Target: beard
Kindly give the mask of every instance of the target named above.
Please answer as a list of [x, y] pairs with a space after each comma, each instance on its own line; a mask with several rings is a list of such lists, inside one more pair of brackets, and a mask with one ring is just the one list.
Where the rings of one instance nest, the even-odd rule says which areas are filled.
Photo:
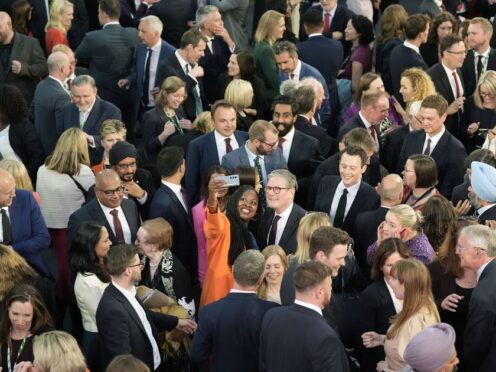
[[273, 124], [277, 129], [279, 132], [279, 137], [283, 137], [289, 133], [289, 132], [293, 127], [293, 123], [290, 124], [286, 123], [277, 123], [273, 122]]
[[468, 197], [469, 197], [469, 201], [473, 208], [477, 210], [478, 209], [479, 209], [481, 205], [480, 204], [481, 199], [473, 192], [469, 192]]

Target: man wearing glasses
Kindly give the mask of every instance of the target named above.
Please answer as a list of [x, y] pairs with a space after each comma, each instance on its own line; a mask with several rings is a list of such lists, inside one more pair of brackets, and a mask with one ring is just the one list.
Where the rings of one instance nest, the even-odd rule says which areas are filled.
[[140, 217], [135, 203], [128, 199], [124, 198], [124, 194], [125, 188], [122, 184], [118, 174], [114, 170], [106, 169], [96, 175], [95, 180], [95, 191], [96, 199], [92, 200], [73, 213], [69, 218], [68, 229], [70, 241], [74, 237], [80, 225], [85, 222], [94, 222], [106, 227], [113, 245], [125, 243], [132, 244], [136, 239], [136, 234], [140, 226]]

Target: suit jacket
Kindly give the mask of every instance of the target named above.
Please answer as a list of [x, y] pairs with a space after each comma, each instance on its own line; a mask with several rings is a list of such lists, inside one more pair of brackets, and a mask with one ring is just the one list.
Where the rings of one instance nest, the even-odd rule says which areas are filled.
[[165, 79], [170, 76], [177, 76], [186, 82], [186, 91], [188, 96], [182, 105], [186, 116], [189, 120], [194, 121], [196, 117], [196, 110], [195, 99], [193, 90], [199, 87], [201, 101], [204, 110], [208, 110], [207, 102], [204, 91], [203, 78], [199, 77], [195, 80], [190, 75], [186, 75], [175, 54], [172, 54], [166, 59], [160, 62], [157, 68], [156, 80], [157, 86], [160, 86]]
[[240, 49], [245, 50], [250, 48], [250, 44], [248, 38], [248, 33], [245, 26], [250, 2], [249, 0], [210, 0], [209, 4], [217, 7], [221, 13], [224, 24], [236, 46]]
[[[96, 100], [86, 121], [82, 128], [83, 131], [88, 134], [94, 136], [96, 145], [97, 147], [101, 145], [99, 140], [100, 128], [104, 120], [113, 119], [122, 120], [120, 109], [111, 103], [96, 96]], [[69, 103], [65, 108], [63, 112], [63, 123], [62, 132], [72, 127], [76, 127], [80, 128], [79, 108], [73, 103]]]
[[[111, 283], [104, 291], [97, 308], [96, 315], [96, 320], [102, 347], [103, 368], [106, 368], [112, 359], [116, 356], [124, 354], [131, 354], [145, 363], [152, 371], [154, 370], [153, 349], [142, 322], [138, 315], [131, 304], [125, 296]], [[154, 312], [148, 310], [142, 305], [151, 327], [154, 338], [158, 340], [157, 329], [161, 331], [166, 330], [173, 330], [177, 325], [179, 318]], [[156, 344], [160, 347], [160, 342]]]
[[[296, 236], [300, 220], [307, 214], [306, 210], [302, 208], [297, 204], [293, 204], [293, 206], [278, 244], [285, 250], [286, 254], [293, 254], [296, 252], [297, 244]], [[266, 208], [260, 220], [258, 227], [257, 242], [259, 247], [266, 247], [268, 244], [268, 237], [275, 214], [275, 211], [271, 208]]]
[[[433, 150], [430, 155], [436, 162], [438, 170], [438, 184], [437, 188], [443, 196], [450, 199], [453, 188], [463, 182], [464, 172], [464, 167], [463, 165], [466, 154], [465, 148], [459, 140], [446, 130]], [[415, 154], [422, 154], [426, 134], [423, 130], [409, 133], [405, 139], [400, 155], [397, 171], [401, 172], [409, 156]]]
[[327, 324], [323, 317], [314, 310], [294, 304], [287, 307], [282, 307], [269, 310], [263, 319], [260, 343], [260, 371], [282, 372], [301, 371], [350, 371], [344, 347], [335, 331]]
[[[30, 5], [31, 3], [33, 9], [31, 15], [29, 22], [29, 28], [32, 32], [34, 37], [38, 40], [43, 52], [45, 49], [45, 27], [48, 21], [48, 14], [47, 5], [44, 0], [30, 0]], [[10, 10], [11, 0], [2, 0], [7, 2], [9, 6], [2, 9], [4, 11], [9, 13], [11, 9]]]
[[12, 244], [13, 249], [20, 255], [24, 257], [30, 265], [38, 271], [41, 276], [48, 277], [52, 276], [43, 257], [43, 251], [49, 248], [51, 239], [44, 219], [38, 204], [34, 198], [32, 192], [16, 189], [16, 194], [11, 205], [8, 209], [11, 224]]
[[200, 59], [199, 64], [204, 70], [203, 80], [204, 80], [206, 99], [209, 104], [213, 104], [216, 99], [216, 88], [219, 75], [227, 71], [227, 66], [231, 53], [228, 46], [220, 36], [214, 36], [212, 43], [213, 54], [207, 46], [205, 50], [205, 55]]
[[[215, 139], [214, 132], [210, 132], [197, 138], [190, 143], [186, 155], [186, 164], [185, 185], [190, 201], [190, 205], [196, 205], [199, 200], [199, 190], [201, 178], [210, 166], [215, 165], [220, 165]], [[248, 140], [248, 134], [245, 132], [235, 131], [234, 135], [240, 147], [244, 145], [245, 141]]]
[[288, 168], [297, 178], [299, 180], [306, 177], [311, 177], [319, 165], [324, 159], [319, 143], [317, 139], [296, 129], [295, 131], [287, 162]]
[[422, 69], [426, 71], [428, 67], [421, 55], [412, 49], [400, 44], [394, 48], [391, 52], [389, 62], [393, 90], [392, 92], [399, 102], [403, 102], [402, 97], [399, 92], [400, 87], [400, 83], [401, 73], [405, 70], [412, 67], [417, 67]]
[[496, 295], [494, 291], [494, 284], [496, 280], [496, 260], [492, 260], [483, 271], [475, 288], [472, 293], [465, 331], [464, 342], [464, 362], [467, 370], [477, 372], [496, 370], [496, 355], [493, 351], [496, 347], [496, 332], [495, 328], [496, 320]]
[[67, 34], [67, 38], [70, 46], [72, 50], [75, 50], [85, 35], [89, 28], [89, 18], [88, 14], [84, 0], [69, 0], [74, 6], [74, 18], [72, 21], [71, 27]]
[[[475, 90], [477, 83], [475, 68], [474, 52], [473, 50], [469, 50], [463, 64], [462, 68], [461, 68], [464, 80], [466, 91], [466, 95], [468, 96], [473, 94]], [[489, 57], [486, 71], [492, 70], [496, 70], [496, 50], [490, 47]]]
[[186, 211], [174, 192], [165, 184], [161, 184], [160, 188], [156, 192], [150, 207], [149, 214], [150, 219], [161, 217], [170, 223], [174, 232], [171, 250], [174, 255], [180, 260], [189, 273], [193, 283], [197, 283], [198, 263], [197, 243], [190, 208]]
[[[344, 136], [345, 135], [353, 129], [357, 128], [361, 128], [368, 129], [358, 113], [356, 115], [343, 125], [339, 131], [337, 138], [337, 142], [341, 142]], [[377, 138], [381, 137], [380, 129], [380, 125], [375, 126]]]
[[[375, 189], [363, 181], [362, 180], [359, 189], [349, 210], [344, 219], [342, 229], [346, 231], [351, 237], [355, 236], [354, 230], [356, 217], [359, 213], [375, 209], [380, 206], [380, 199]], [[316, 201], [314, 210], [330, 213], [332, 203], [337, 186], [341, 182], [341, 178], [336, 176], [324, 176], [319, 185], [316, 197]]]
[[496, 220], [496, 205], [494, 206], [493, 206], [487, 210], [479, 216], [479, 223], [481, 224], [485, 224], [487, 220]]
[[326, 130], [320, 126], [314, 125], [304, 116], [298, 115], [294, 124], [295, 128], [303, 133], [311, 136], [319, 140], [320, 148], [323, 155], [327, 157], [333, 154], [337, 149], [337, 145], [336, 140], [329, 136]]
[[[231, 171], [233, 171], [238, 166], [251, 166], [245, 145], [242, 145], [237, 149], [223, 156], [222, 161], [220, 165]], [[264, 156], [264, 162], [266, 173], [265, 177], [274, 170], [279, 169], [287, 169], [287, 166], [283, 156], [281, 150], [277, 149], [274, 149], [271, 154]]]
[[[434, 83], [437, 93], [443, 96], [448, 102], [449, 105], [456, 99], [451, 88], [450, 81], [442, 64], [441, 63], [437, 63], [431, 67], [427, 72]], [[446, 127], [449, 131], [451, 133], [457, 137], [461, 136], [460, 125], [461, 111], [447, 116], [445, 123]], [[462, 71], [457, 69], [458, 80], [462, 89], [463, 87], [464, 96], [467, 96], [467, 92], [464, 85]]]
[[[69, 240], [72, 241], [82, 223], [87, 222], [94, 222], [106, 227], [109, 234], [109, 238], [112, 242], [113, 245], [118, 244], [114, 231], [111, 227], [99, 203], [98, 199], [95, 198], [84, 205], [70, 216], [68, 224], [68, 230]], [[136, 234], [141, 224], [140, 218], [136, 204], [132, 201], [127, 199], [123, 199], [121, 205], [122, 210], [125, 216], [131, 232], [131, 242], [134, 243], [136, 239]]]
[[143, 168], [137, 168], [133, 179], [141, 188], [147, 192], [147, 198], [144, 204], [140, 204], [137, 199], [131, 198], [135, 203], [138, 209], [142, 221], [148, 220], [148, 215], [151, 204], [156, 190], [155, 191], [154, 181], [151, 172]]
[[[351, 48], [351, 43], [345, 40], [344, 31], [346, 27], [349, 20], [353, 14], [347, 7], [345, 4], [338, 4], [335, 10], [334, 16], [332, 17], [329, 29], [329, 32], [322, 33], [324, 36], [332, 39], [332, 33], [337, 31], [338, 32], [342, 32], [343, 36], [340, 42], [343, 46], [344, 52], [344, 56], [348, 55]], [[313, 7], [323, 13], [323, 9], [320, 4]], [[306, 35], [302, 35], [304, 38], [300, 37], [300, 41], [306, 39]], [[301, 28], [302, 32], [300, 33], [304, 34], [302, 26]]]
[[[197, 330], [194, 337], [190, 352], [190, 359], [196, 363], [208, 361], [210, 357], [212, 362], [210, 371], [232, 371], [247, 372], [258, 371], [258, 358], [261, 326], [263, 317], [269, 309], [274, 308], [277, 304], [259, 299], [255, 294], [229, 293], [227, 296], [206, 306], [200, 311]], [[233, 329], [238, 330], [233, 333]]]
[[410, 131], [409, 125], [404, 125], [386, 134], [383, 144], [380, 151], [380, 160], [382, 165], [391, 173], [396, 172], [398, 166], [397, 162], [400, 155], [402, 146], [404, 141], [406, 137]]
[[[0, 64], [0, 83], [4, 83], [14, 85], [20, 89], [29, 105], [33, 98], [34, 92], [39, 79], [48, 74], [45, 56], [37, 39], [15, 32], [7, 70], [4, 69], [2, 64]], [[14, 74], [11, 67], [13, 59], [21, 62], [21, 72], [18, 74]]]
[[404, 41], [398, 38], [394, 38], [386, 41], [385, 43], [377, 45], [375, 47], [376, 63], [375, 61], [376, 72], [381, 74], [382, 79], [384, 83], [385, 89], [388, 93], [393, 91], [393, 84], [391, 76], [390, 67], [390, 55], [393, 49], [397, 46], [402, 44]]

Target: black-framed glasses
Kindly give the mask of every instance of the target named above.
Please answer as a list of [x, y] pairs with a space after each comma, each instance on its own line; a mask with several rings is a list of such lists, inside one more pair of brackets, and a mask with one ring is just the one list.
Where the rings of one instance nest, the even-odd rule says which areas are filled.
[[112, 190], [104, 190], [96, 187], [99, 191], [103, 193], [107, 196], [109, 197], [114, 195], [115, 194], [121, 194], [124, 192], [125, 188], [122, 186], [121, 186], [117, 188]]
[[462, 51], [456, 52], [447, 50], [445, 51], [451, 54], [458, 55], [467, 55], [467, 51]]
[[140, 263], [133, 265], [129, 265], [128, 268], [137, 267], [139, 266], [141, 271], [142, 270], [143, 270], [145, 266], [144, 264], [140, 262]]
[[130, 168], [135, 168], [137, 165], [136, 161], [134, 162], [133, 162], [126, 164], [117, 164], [116, 166], [120, 169], [122, 170]]
[[272, 148], [278, 145], [279, 141], [280, 140], [275, 141], [274, 143], [270, 143], [266, 142], [263, 140], [258, 140], [262, 143], [270, 147], [271, 148]]
[[271, 192], [275, 193], [273, 194], [280, 194], [281, 190], [288, 190], [292, 188], [286, 188], [280, 187], [274, 186], [276, 187], [266, 186], [265, 189], [266, 192], [272, 191]]

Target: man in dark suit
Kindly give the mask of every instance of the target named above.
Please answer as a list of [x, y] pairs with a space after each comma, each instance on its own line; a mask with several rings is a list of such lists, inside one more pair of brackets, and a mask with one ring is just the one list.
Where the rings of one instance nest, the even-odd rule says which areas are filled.
[[382, 179], [380, 186], [380, 207], [374, 210], [363, 212], [357, 215], [355, 220], [354, 251], [357, 262], [361, 269], [362, 273], [366, 278], [370, 278], [370, 266], [367, 264], [366, 255], [368, 247], [377, 240], [377, 228], [383, 221], [388, 210], [392, 207], [401, 204], [403, 196], [403, 180], [398, 174], [389, 174]]
[[362, 148], [351, 146], [347, 146], [341, 154], [340, 163], [340, 177], [334, 176], [326, 176], [321, 179], [316, 196], [315, 211], [321, 211], [329, 214], [332, 225], [341, 228], [353, 237], [356, 217], [359, 213], [378, 208], [380, 204], [380, 200], [374, 188], [362, 181], [362, 174], [366, 171], [367, 156], [365, 152]]
[[265, 210], [259, 222], [257, 238], [259, 247], [264, 247], [270, 245], [276, 244], [280, 246], [285, 250], [286, 254], [295, 254], [297, 246], [296, 236], [300, 220], [308, 213], [298, 205], [294, 203], [295, 194], [298, 188], [296, 178], [293, 174], [286, 170], [281, 169], [273, 171], [269, 175], [269, 179], [266, 188], [266, 195], [268, 207]]
[[474, 92], [480, 77], [485, 71], [494, 70], [496, 69], [496, 50], [490, 47], [490, 41], [493, 34], [493, 28], [491, 24], [486, 18], [476, 17], [470, 20], [467, 37], [469, 50], [465, 59], [461, 70], [463, 75], [466, 91], [471, 93]]
[[264, 120], [257, 120], [250, 126], [249, 133], [249, 139], [244, 146], [241, 146], [237, 149], [223, 156], [221, 163], [222, 166], [231, 171], [233, 171], [236, 167], [241, 165], [254, 167], [259, 174], [263, 188], [267, 184], [268, 174], [277, 169], [288, 169], [281, 151], [277, 148], [278, 142], [278, 130], [270, 123]]
[[[463, 355], [464, 364], [469, 371], [479, 372], [496, 370], [496, 355], [492, 352], [496, 347], [496, 294], [494, 290], [494, 283], [496, 279], [496, 243], [495, 231], [486, 226], [474, 225], [465, 227], [460, 233], [457, 241], [456, 252], [460, 259], [460, 263], [463, 268], [469, 269], [477, 272], [477, 284], [472, 293], [464, 336]], [[459, 301], [455, 298], [450, 300], [447, 305], [451, 311], [456, 311], [456, 303]]]
[[207, 101], [205, 96], [203, 82], [204, 70], [198, 63], [203, 56], [207, 47], [207, 40], [206, 36], [196, 29], [190, 29], [181, 38], [180, 49], [176, 50], [175, 54], [171, 55], [158, 65], [156, 83], [160, 86], [165, 79], [170, 76], [177, 76], [186, 82], [187, 99], [183, 103], [183, 108], [188, 119], [192, 121], [204, 110], [208, 109]]
[[[233, 266], [234, 285], [230, 293], [225, 297], [204, 307], [200, 312], [198, 322], [198, 327], [194, 337], [190, 353], [190, 360], [196, 363], [206, 363], [211, 359], [211, 371], [232, 371], [247, 372], [258, 371], [258, 362], [260, 331], [263, 318], [268, 309], [278, 306], [273, 302], [264, 301], [257, 297], [256, 292], [260, 285], [265, 268], [265, 260], [261, 253], [255, 250], [247, 250], [239, 255], [236, 259]], [[237, 328], [237, 332], [232, 331]]]
[[192, 219], [190, 205], [185, 191], [180, 184], [185, 172], [184, 150], [180, 147], [171, 146], [163, 149], [159, 154], [157, 160], [157, 166], [162, 178], [162, 184], [155, 194], [150, 207], [149, 216], [151, 218], [161, 217], [170, 223], [174, 232], [171, 250], [174, 254], [181, 262], [189, 273], [193, 283], [197, 283], [198, 267], [198, 258], [196, 237]]
[[131, 72], [134, 58], [138, 44], [137, 30], [133, 28], [125, 28], [118, 24], [120, 13], [120, 7], [119, 0], [100, 0], [99, 5], [99, 20], [103, 29], [87, 33], [75, 53], [79, 62], [87, 63], [90, 74], [96, 81], [100, 96], [104, 100], [109, 101], [120, 109], [122, 113], [123, 120], [127, 128], [127, 137], [130, 142], [134, 141], [134, 131], [136, 119], [136, 95], [133, 89], [126, 90], [119, 87], [118, 81], [128, 76]]
[[145, 111], [155, 108], [155, 101], [154, 97], [158, 90], [154, 87], [159, 87], [161, 83], [157, 82], [157, 68], [160, 62], [173, 55], [176, 49], [171, 45], [160, 38], [163, 29], [163, 25], [159, 18], [155, 16], [148, 16], [141, 19], [138, 30], [138, 35], [142, 42], [137, 49], [131, 74], [125, 79], [118, 80], [120, 88], [135, 89], [138, 119], [141, 119]]
[[85, 0], [69, 0], [74, 6], [74, 12], [71, 27], [67, 34], [67, 37], [70, 47], [75, 50], [82, 40], [84, 36], [89, 29], [89, 18], [88, 13], [86, 7]]
[[478, 218], [480, 224], [485, 224], [489, 220], [496, 220], [496, 169], [491, 165], [475, 161], [471, 163], [472, 174], [470, 182], [471, 185], [468, 189], [470, 202], [476, 211], [475, 214]]
[[34, 108], [34, 124], [38, 136], [42, 144], [45, 155], [49, 155], [53, 152], [59, 136], [63, 131], [63, 116], [65, 106], [71, 102], [71, 97], [68, 91], [64, 87], [64, 81], [71, 73], [68, 56], [61, 52], [54, 52], [48, 57], [47, 61], [49, 76], [39, 83], [36, 88], [33, 102]]
[[411, 116], [410, 122], [408, 125], [404, 125], [389, 132], [385, 136], [383, 144], [380, 150], [380, 163], [390, 172], [396, 172], [397, 168], [397, 163], [405, 139], [410, 132], [415, 131], [422, 130], [421, 122], [417, 114]]
[[118, 173], [123, 185], [125, 188], [125, 196], [129, 199], [135, 202], [140, 214], [142, 221], [148, 219], [148, 213], [155, 191], [152, 174], [148, 170], [137, 167], [137, 160], [138, 154], [135, 146], [125, 141], [118, 141], [109, 151], [109, 165]]
[[114, 119], [121, 120], [121, 110], [111, 103], [102, 99], [97, 96], [97, 90], [94, 79], [88, 75], [80, 75], [73, 80], [71, 88], [73, 102], [65, 106], [63, 113], [63, 123], [62, 132], [71, 127], [79, 127], [86, 133], [88, 144], [93, 148], [101, 146], [99, 133], [102, 122], [108, 119]]
[[322, 310], [330, 303], [332, 290], [331, 270], [321, 262], [309, 261], [300, 265], [296, 270], [294, 277], [294, 282], [296, 293], [295, 303], [289, 306], [269, 310], [263, 320], [260, 338], [260, 371], [284, 372], [299, 371], [309, 371], [318, 369], [328, 371], [350, 371], [344, 347], [337, 334], [325, 320], [322, 315]]
[[4, 169], [0, 169], [0, 216], [1, 220], [0, 241], [11, 248], [20, 255], [34, 268], [44, 277], [53, 277], [41, 253], [50, 246], [50, 236], [46, 224], [42, 215], [38, 204], [34, 198], [32, 193], [24, 190], [16, 189], [15, 181], [12, 175]]
[[107, 366], [114, 357], [124, 354], [131, 354], [142, 361], [153, 371], [161, 370], [161, 353], [159, 347], [157, 329], [161, 331], [177, 329], [188, 334], [193, 333], [196, 328], [196, 322], [186, 319], [178, 319], [177, 317], [163, 314], [146, 309], [136, 295], [135, 283], [141, 281], [141, 271], [143, 267], [138, 256], [138, 249], [135, 245], [121, 244], [113, 247], [104, 258], [105, 268], [113, 280], [105, 290], [99, 302], [96, 314], [96, 320], [102, 345], [103, 369]]
[[426, 70], [428, 67], [420, 54], [419, 48], [421, 44], [426, 43], [429, 31], [429, 19], [426, 15], [420, 14], [416, 14], [408, 17], [405, 27], [405, 33], [406, 39], [402, 44], [395, 47], [391, 52], [389, 62], [393, 92], [392, 92], [399, 102], [402, 102], [402, 97], [399, 92], [400, 88], [400, 83], [401, 73], [405, 70], [412, 67], [417, 67]]
[[32, 101], [36, 85], [41, 78], [48, 74], [44, 52], [37, 40], [14, 31], [12, 25], [10, 16], [4, 12], [0, 12], [0, 83], [5, 83], [17, 86], [22, 91], [29, 105]]
[[295, 201], [306, 209], [311, 209], [313, 205], [307, 205], [307, 194], [311, 184], [312, 176], [317, 167], [324, 159], [321, 152], [318, 140], [295, 129], [294, 125], [296, 118], [297, 107], [295, 101], [288, 96], [281, 95], [275, 98], [272, 105], [273, 115], [272, 121], [279, 132], [279, 147], [282, 151], [290, 172], [295, 175], [297, 179], [299, 192], [297, 193]]
[[402, 171], [409, 156], [416, 154], [421, 154], [430, 155], [436, 162], [438, 173], [438, 189], [442, 195], [450, 199], [453, 188], [463, 182], [464, 169], [463, 165], [466, 152], [462, 143], [446, 130], [444, 124], [447, 114], [448, 102], [441, 96], [436, 94], [429, 96], [422, 102], [419, 114], [422, 124], [423, 130], [409, 133], [403, 145], [398, 163], [398, 172]]
[[449, 104], [447, 113], [448, 115], [445, 124], [449, 132], [459, 138], [464, 135], [460, 127], [460, 120], [465, 99], [465, 90], [463, 80], [460, 69], [462, 67], [466, 52], [465, 44], [460, 36], [454, 34], [443, 38], [440, 42], [440, 46], [441, 62], [437, 63], [430, 68], [427, 72], [434, 83], [437, 93], [443, 96]]
[[124, 188], [121, 183], [119, 176], [114, 170], [108, 169], [102, 171], [95, 176], [95, 190], [96, 198], [90, 201], [72, 214], [69, 219], [68, 226], [68, 232], [70, 240], [74, 238], [77, 231], [83, 222], [95, 222], [106, 227], [113, 245], [125, 243], [130, 244], [134, 243], [136, 239], [136, 234], [140, 226], [140, 218], [136, 204], [132, 201], [124, 198]]
[[206, 5], [199, 8], [196, 13], [196, 25], [199, 29], [208, 39], [205, 54], [199, 61], [200, 66], [204, 69], [204, 77], [205, 93], [206, 99], [209, 104], [214, 104], [216, 93], [217, 80], [220, 74], [226, 71], [230, 55], [235, 52], [236, 46], [234, 42], [225, 27], [219, 10], [215, 5]]
[[186, 156], [186, 166], [185, 185], [191, 205], [195, 205], [199, 200], [199, 191], [201, 178], [210, 166], [215, 165], [220, 165], [222, 159], [224, 155], [242, 146], [248, 138], [248, 134], [245, 132], [236, 131], [236, 108], [231, 104], [225, 101], [218, 101], [212, 106], [211, 113], [214, 125], [214, 131], [201, 136], [189, 143], [188, 150]]

